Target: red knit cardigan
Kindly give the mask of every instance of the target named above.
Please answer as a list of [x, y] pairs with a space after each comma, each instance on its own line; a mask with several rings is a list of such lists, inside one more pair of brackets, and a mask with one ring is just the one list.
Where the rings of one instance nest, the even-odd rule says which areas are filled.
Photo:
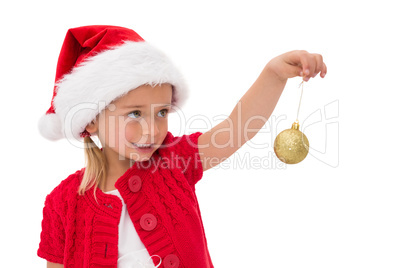
[[[163, 143], [148, 161], [137, 162], [120, 177], [115, 184], [127, 206], [130, 217], [139, 236], [151, 256], [156, 254], [162, 258], [162, 267], [169, 268], [204, 268], [213, 267], [208, 249], [202, 221], [194, 186], [202, 178], [203, 170], [198, 152], [198, 137], [203, 133], [199, 132], [174, 138], [169, 131]], [[37, 253], [38, 256], [52, 262], [64, 264], [64, 267], [117, 267], [118, 253], [118, 226], [122, 209], [122, 202], [117, 196], [104, 193], [98, 187], [96, 193], [98, 204], [93, 195], [93, 187], [82, 196], [78, 195], [77, 190], [82, 179], [85, 167], [70, 175], [65, 179], [47, 195], [43, 212], [41, 239]], [[159, 264], [159, 258], [153, 257], [154, 265]]]

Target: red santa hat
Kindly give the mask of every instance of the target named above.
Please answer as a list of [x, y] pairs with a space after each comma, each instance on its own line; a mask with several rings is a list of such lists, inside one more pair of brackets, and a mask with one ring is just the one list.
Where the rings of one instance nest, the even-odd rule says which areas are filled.
[[181, 75], [177, 69], [164, 53], [152, 46], [133, 30], [115, 26], [96, 25], [68, 29], [58, 60], [55, 83], [51, 105], [47, 112], [40, 118], [38, 126], [42, 136], [53, 141], [65, 138], [79, 139], [88, 134], [84, 128], [104, 109], [113, 101], [141, 85], [156, 85], [164, 83], [172, 84], [173, 91], [172, 106], [181, 107], [184, 103], [188, 96], [187, 88]]

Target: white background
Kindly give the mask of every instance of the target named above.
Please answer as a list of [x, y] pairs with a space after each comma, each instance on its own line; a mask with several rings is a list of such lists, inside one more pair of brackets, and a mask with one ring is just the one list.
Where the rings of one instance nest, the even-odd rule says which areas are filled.
[[[276, 124], [268, 122], [252, 141], [241, 148], [228, 161], [206, 172], [196, 187], [211, 256], [215, 267], [271, 267], [275, 268], [312, 267], [402, 267], [402, 187], [400, 166], [401, 158], [401, 52], [402, 43], [400, 38], [402, 22], [397, 1], [222, 1], [170, 1], [10, 1], [0, 7], [1, 33], [1, 150], [2, 154], [1, 183], [1, 267], [46, 267], [46, 261], [36, 256], [40, 236], [43, 204], [46, 196], [63, 179], [84, 166], [84, 152], [65, 141], [51, 142], [41, 137], [37, 129], [38, 120], [50, 106], [58, 54], [68, 28], [93, 24], [109, 24], [132, 28], [148, 41], [165, 52], [183, 72], [191, 89], [190, 97], [183, 111], [187, 118], [203, 115], [213, 126], [230, 114], [235, 105], [255, 80], [270, 59], [291, 50], [300, 49], [322, 54], [328, 67], [328, 74], [323, 80], [318, 76], [306, 84], [299, 118], [310, 141], [311, 154], [298, 165], [281, 165], [274, 156], [272, 142], [278, 132], [290, 127], [296, 116], [301, 78], [290, 79], [271, 118], [286, 118]], [[183, 127], [173, 115], [168, 129], [175, 135], [209, 130], [208, 125], [199, 120]], [[322, 121], [309, 120], [320, 113]]]

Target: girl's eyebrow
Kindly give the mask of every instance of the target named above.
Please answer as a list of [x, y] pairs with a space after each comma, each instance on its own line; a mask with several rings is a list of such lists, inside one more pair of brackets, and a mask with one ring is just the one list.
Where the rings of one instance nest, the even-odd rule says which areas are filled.
[[[144, 105], [129, 105], [127, 106], [122, 107], [124, 108], [142, 108], [146, 106]], [[166, 104], [162, 105], [156, 105], [153, 107], [169, 107], [172, 105], [170, 104]]]

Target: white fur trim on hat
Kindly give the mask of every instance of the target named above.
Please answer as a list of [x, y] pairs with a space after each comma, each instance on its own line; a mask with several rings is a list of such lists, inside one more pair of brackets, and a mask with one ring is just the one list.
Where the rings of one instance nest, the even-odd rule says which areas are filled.
[[164, 53], [145, 42], [127, 41], [120, 46], [112, 48], [91, 57], [79, 66], [74, 68], [72, 72], [64, 76], [57, 84], [57, 93], [53, 101], [55, 113], [44, 115], [39, 121], [39, 128], [41, 135], [50, 140], [57, 140], [63, 138], [69, 138], [80, 139], [80, 133], [84, 131], [86, 126], [104, 109], [113, 101], [139, 86], [148, 84], [153, 86], [167, 82], [173, 86], [173, 95], [172, 104], [181, 108], [188, 97], [187, 87], [180, 73]]

